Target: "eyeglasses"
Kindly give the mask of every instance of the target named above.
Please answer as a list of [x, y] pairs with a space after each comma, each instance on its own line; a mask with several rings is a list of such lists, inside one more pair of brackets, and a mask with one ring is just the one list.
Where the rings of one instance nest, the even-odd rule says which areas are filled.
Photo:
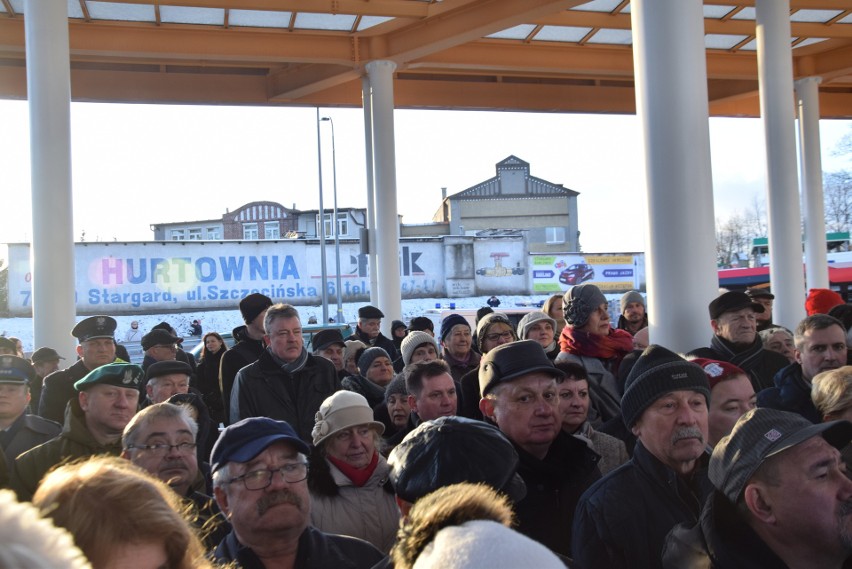
[[141, 445], [128, 445], [126, 449], [136, 449], [148, 452], [155, 456], [164, 457], [174, 448], [181, 454], [190, 454], [194, 452], [197, 447], [196, 443], [185, 442], [173, 445], [167, 444]]
[[285, 465], [279, 468], [255, 470], [238, 477], [231, 478], [228, 482], [230, 484], [237, 481], [242, 480], [247, 490], [261, 490], [267, 488], [271, 483], [273, 474], [278, 472], [286, 483], [295, 483], [300, 482], [306, 479], [308, 474], [308, 465], [304, 462], [299, 462]]
[[510, 331], [506, 331], [501, 333], [495, 333], [489, 334], [485, 336], [485, 340], [493, 342], [493, 341], [502, 340], [510, 341], [514, 339], [514, 334]]
[[154, 346], [155, 348], [164, 349], [171, 351], [175, 351], [176, 352], [178, 348], [177, 344], [161, 344], [163, 345], [158, 345]]

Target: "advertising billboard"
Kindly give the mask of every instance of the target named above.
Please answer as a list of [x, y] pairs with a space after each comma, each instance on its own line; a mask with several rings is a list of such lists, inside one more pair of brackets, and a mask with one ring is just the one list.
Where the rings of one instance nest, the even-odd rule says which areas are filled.
[[573, 286], [585, 283], [592, 283], [605, 293], [620, 293], [632, 290], [645, 291], [644, 264], [644, 253], [603, 253], [599, 254], [565, 253], [563, 254], [531, 254], [531, 264], [533, 293], [549, 293], [562, 292]]

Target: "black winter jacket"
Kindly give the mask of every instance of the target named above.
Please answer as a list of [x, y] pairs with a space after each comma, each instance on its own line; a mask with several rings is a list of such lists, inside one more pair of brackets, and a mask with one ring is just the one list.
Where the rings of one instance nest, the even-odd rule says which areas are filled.
[[222, 396], [225, 422], [229, 425], [229, 415], [231, 391], [238, 371], [244, 367], [256, 361], [264, 351], [265, 347], [262, 340], [253, 340], [245, 335], [245, 326], [234, 328], [234, 337], [241, 337], [238, 342], [222, 356], [219, 371], [219, 385]]
[[774, 387], [767, 388], [757, 394], [757, 406], [796, 413], [816, 424], [821, 423], [822, 419], [811, 398], [811, 386], [804, 380], [801, 365], [797, 363], [793, 363], [779, 371], [774, 378]]
[[45, 377], [37, 414], [46, 419], [62, 424], [64, 420], [66, 407], [70, 399], [76, 399], [77, 394], [73, 386], [75, 382], [85, 377], [91, 371], [80, 359], [68, 368], [54, 372]]
[[689, 483], [651, 454], [641, 443], [637, 442], [632, 459], [589, 488], [581, 498], [574, 518], [572, 550], [577, 569], [661, 569], [662, 552], [667, 534], [679, 523], [695, 524], [698, 520], [701, 506], [712, 489], [706, 472], [707, 454], [703, 456]]
[[230, 418], [232, 422], [249, 417], [261, 416], [288, 422], [305, 442], [310, 442], [316, 414], [325, 399], [341, 388], [334, 366], [328, 359], [308, 354], [305, 366], [292, 375], [284, 371], [273, 359], [268, 350], [264, 350], [256, 362], [245, 367], [238, 372], [234, 383]]
[[711, 340], [711, 346], [698, 348], [689, 352], [689, 356], [725, 361], [738, 366], [748, 374], [755, 392], [756, 393], [773, 385], [773, 379], [778, 371], [790, 364], [787, 358], [781, 354], [764, 349], [760, 338], [756, 337], [752, 345], [745, 348], [740, 348], [715, 335]]

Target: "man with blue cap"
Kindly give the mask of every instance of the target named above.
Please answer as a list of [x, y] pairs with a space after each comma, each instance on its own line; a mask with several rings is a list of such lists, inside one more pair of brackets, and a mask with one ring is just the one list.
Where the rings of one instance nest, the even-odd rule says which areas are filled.
[[234, 423], [223, 430], [212, 451], [211, 460], [215, 498], [232, 525], [232, 530], [219, 545], [214, 554], [216, 561], [223, 563], [235, 563], [243, 569], [274, 567], [298, 567], [302, 569], [369, 569], [384, 558], [383, 554], [367, 542], [354, 538], [324, 533], [310, 526], [310, 495], [307, 485], [309, 447], [288, 423], [263, 417], [252, 417]]
[[15, 488], [22, 499], [30, 499], [44, 474], [59, 463], [96, 455], [119, 456], [122, 450], [121, 441], [122, 432], [137, 411], [140, 389], [144, 376], [141, 366], [122, 362], [104, 365], [95, 369], [73, 385], [79, 397], [71, 400], [62, 431], [57, 437], [18, 456], [15, 462], [16, 475], [19, 483]]

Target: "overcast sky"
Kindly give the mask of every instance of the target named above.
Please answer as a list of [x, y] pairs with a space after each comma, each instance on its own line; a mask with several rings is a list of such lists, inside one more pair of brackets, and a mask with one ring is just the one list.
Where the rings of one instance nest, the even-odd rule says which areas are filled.
[[[306, 210], [319, 207], [315, 108], [210, 107], [73, 103], [72, 108], [72, 144], [75, 240], [85, 231], [86, 240], [150, 240], [152, 223], [215, 218], [252, 200], [269, 200]], [[530, 163], [532, 175], [579, 192], [580, 245], [587, 252], [644, 251], [644, 173], [638, 120], [633, 116], [399, 110], [395, 112], [396, 167], [399, 210], [405, 223], [428, 222], [439, 206], [442, 186], [452, 195], [495, 175], [495, 164], [512, 154]], [[750, 206], [754, 197], [765, 199], [763, 129], [759, 119], [710, 119], [716, 218], [722, 218]], [[32, 233], [28, 120], [26, 101], [0, 101], [0, 181], [6, 214], [0, 228], [0, 242], [28, 241]], [[338, 195], [339, 206], [366, 206], [363, 116], [360, 109], [321, 109], [321, 115], [333, 117], [336, 140]], [[852, 131], [852, 121], [821, 121], [824, 170], [852, 169], [852, 159], [831, 155], [840, 137]], [[322, 122], [325, 207], [332, 207], [331, 126]]]

